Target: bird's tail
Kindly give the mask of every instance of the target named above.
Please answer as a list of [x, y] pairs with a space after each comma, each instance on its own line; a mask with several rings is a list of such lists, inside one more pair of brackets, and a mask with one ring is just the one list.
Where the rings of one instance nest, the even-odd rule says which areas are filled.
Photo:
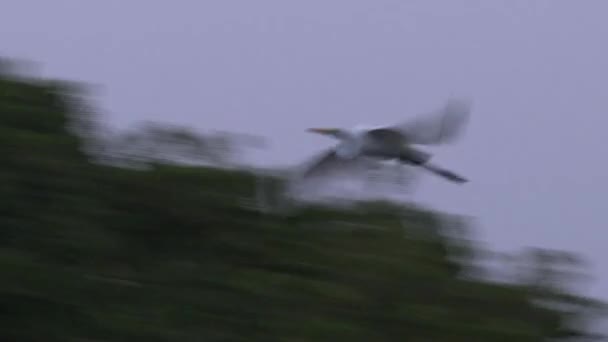
[[458, 183], [463, 183], [468, 182], [468, 180], [461, 176], [453, 172], [440, 167], [429, 163], [425, 163], [420, 166], [422, 167], [429, 171], [450, 181]]

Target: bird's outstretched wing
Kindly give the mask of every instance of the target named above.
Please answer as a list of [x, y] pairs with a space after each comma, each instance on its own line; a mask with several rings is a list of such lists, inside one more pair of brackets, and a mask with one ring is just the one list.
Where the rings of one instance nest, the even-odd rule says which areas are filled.
[[399, 140], [407, 143], [429, 145], [448, 143], [457, 139], [462, 133], [470, 115], [471, 107], [470, 101], [464, 100], [450, 99], [442, 108], [426, 115], [395, 125], [371, 130], [367, 133], [374, 138], [386, 142]]
[[328, 176], [336, 172], [342, 172], [353, 171], [364, 161], [359, 158], [350, 158], [346, 159], [338, 156], [334, 148], [323, 151], [323, 152], [314, 157], [302, 167], [299, 173], [299, 178], [307, 178]]
[[331, 148], [333, 149], [326, 150], [313, 157], [313, 158], [304, 165], [300, 173], [300, 178], [307, 178], [325, 175], [341, 167], [341, 160], [337, 155], [335, 149]]

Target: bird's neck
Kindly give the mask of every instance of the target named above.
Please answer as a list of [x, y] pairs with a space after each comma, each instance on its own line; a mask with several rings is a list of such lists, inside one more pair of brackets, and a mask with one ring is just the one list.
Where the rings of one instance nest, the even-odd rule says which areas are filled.
[[342, 141], [351, 139], [353, 135], [352, 133], [345, 130], [336, 130], [332, 135], [332, 137]]

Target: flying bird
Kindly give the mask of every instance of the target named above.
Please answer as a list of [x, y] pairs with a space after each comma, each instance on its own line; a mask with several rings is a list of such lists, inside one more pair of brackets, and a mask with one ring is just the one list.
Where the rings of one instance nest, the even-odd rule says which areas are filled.
[[338, 144], [315, 157], [312, 163], [304, 169], [300, 175], [303, 178], [326, 174], [330, 171], [342, 171], [354, 169], [363, 159], [375, 161], [390, 160], [395, 160], [402, 164], [420, 167], [452, 182], [461, 183], [468, 182], [465, 178], [453, 172], [430, 163], [431, 154], [420, 149], [416, 145], [438, 145], [452, 142], [460, 136], [467, 121], [470, 113], [470, 102], [463, 100], [450, 99], [443, 107], [429, 114], [394, 125], [373, 127], [357, 126], [352, 129], [330, 128], [309, 128], [308, 132], [325, 135], [338, 140]]

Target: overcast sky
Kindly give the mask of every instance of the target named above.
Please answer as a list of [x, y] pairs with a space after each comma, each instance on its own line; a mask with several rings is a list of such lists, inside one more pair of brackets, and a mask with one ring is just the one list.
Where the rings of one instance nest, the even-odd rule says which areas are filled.
[[43, 75], [90, 82], [103, 86], [98, 99], [107, 121], [120, 128], [145, 119], [190, 125], [198, 129], [225, 129], [267, 136], [271, 145], [259, 158], [268, 164], [300, 162], [332, 141], [304, 132], [307, 127], [394, 123], [441, 106], [449, 96], [467, 96], [474, 101], [474, 113], [466, 136], [455, 145], [434, 149], [436, 161], [467, 176], [472, 182], [461, 187], [426, 175], [414, 196], [431, 207], [479, 218], [479, 237], [500, 251], [532, 246], [563, 249], [581, 253], [592, 262], [592, 272], [598, 277], [590, 292], [608, 299], [608, 234], [606, 230], [608, 183], [608, 146], [605, 141], [608, 116], [608, 1], [507, 0], [497, 1], [369, 0], [225, 0], [159, 1], [142, 0], [66, 1], [3, 0], [0, 15], [0, 56], [25, 58], [41, 63]]

